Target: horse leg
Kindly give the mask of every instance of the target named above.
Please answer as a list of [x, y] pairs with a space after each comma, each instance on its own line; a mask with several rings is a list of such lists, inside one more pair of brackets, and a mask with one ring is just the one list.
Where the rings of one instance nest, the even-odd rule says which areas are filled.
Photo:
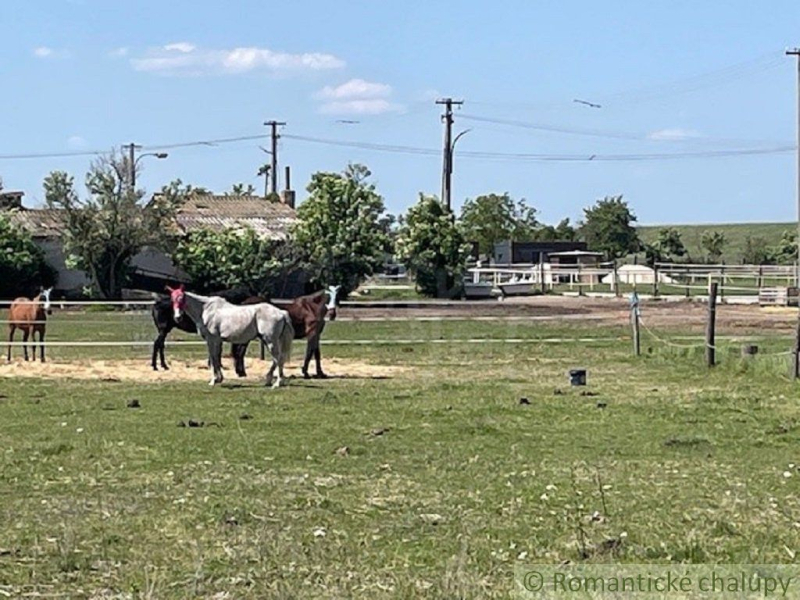
[[231, 351], [234, 362], [235, 370], [238, 377], [246, 377], [245, 362], [245, 357], [247, 350], [248, 344], [232, 344]]
[[165, 360], [165, 343], [167, 332], [165, 332], [160, 342], [159, 349], [159, 355], [161, 366], [163, 370], [170, 370]]
[[310, 378], [308, 371], [308, 367], [311, 359], [314, 352], [314, 348], [318, 342], [318, 338], [316, 336], [312, 336], [308, 338], [307, 343], [302, 371], [303, 376], [306, 380]]
[[213, 338], [209, 337], [207, 340], [207, 345], [209, 353], [210, 366], [212, 373], [210, 384], [212, 386], [219, 383], [222, 383], [223, 379], [221, 360], [222, 348], [223, 344], [220, 338]]
[[40, 360], [43, 364], [45, 361], [45, 348], [44, 341], [45, 331], [43, 327], [39, 332], [40, 352]]
[[10, 362], [11, 360], [11, 345], [13, 341], [16, 328], [13, 324], [10, 324], [9, 327], [8, 341], [7, 356], [7, 361]]
[[164, 353], [165, 341], [167, 334], [167, 330], [160, 330], [158, 335], [153, 345], [151, 364], [154, 371], [158, 371], [158, 361], [160, 357], [161, 366], [164, 370], [168, 370], [168, 366], [166, 365]]
[[24, 360], [27, 361], [29, 360], [27, 344], [30, 333], [28, 329], [23, 329], [23, 344]]
[[316, 377], [318, 378], [325, 379], [329, 376], [323, 372], [321, 366], [321, 352], [319, 346], [319, 340], [317, 340], [316, 347], [314, 351], [314, 355], [316, 364]]
[[281, 377], [282, 373], [280, 372], [277, 380], [273, 385], [274, 374], [276, 369], [279, 365], [279, 362], [277, 358], [278, 347], [277, 343], [269, 344], [264, 340], [262, 338], [261, 343], [269, 349], [271, 357], [271, 365], [266, 375], [266, 379], [265, 386], [274, 388], [280, 386]]

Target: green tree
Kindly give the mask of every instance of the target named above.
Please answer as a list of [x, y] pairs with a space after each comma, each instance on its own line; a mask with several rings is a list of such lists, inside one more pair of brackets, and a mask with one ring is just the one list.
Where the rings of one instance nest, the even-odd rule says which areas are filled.
[[305, 255], [305, 267], [313, 283], [319, 286], [340, 285], [342, 298], [354, 290], [366, 276], [373, 274], [383, 263], [386, 253], [389, 249], [389, 238], [382, 220], [384, 209], [383, 199], [368, 180], [371, 173], [364, 165], [353, 164], [342, 173], [320, 172], [314, 174], [307, 188], [309, 196], [299, 207], [297, 212], [298, 222], [291, 233], [295, 242]]
[[577, 233], [575, 229], [570, 223], [570, 219], [566, 218], [560, 221], [556, 226], [542, 224], [537, 227], [533, 236], [535, 241], [572, 241], [576, 239]]
[[687, 255], [687, 251], [682, 241], [680, 232], [674, 228], [663, 228], [659, 230], [656, 241], [652, 244], [646, 244], [644, 247], [647, 264], [652, 267], [657, 262], [673, 262]]
[[755, 265], [768, 264], [772, 262], [769, 247], [766, 239], [762, 237], [757, 237], [747, 236], [745, 239], [745, 245], [743, 250], [742, 259], [743, 263]]
[[263, 238], [250, 228], [238, 229], [231, 228], [221, 231], [205, 229], [191, 231], [179, 240], [172, 254], [172, 261], [190, 277], [195, 288], [203, 294], [233, 287], [245, 287], [260, 295], [265, 294], [286, 277], [299, 261], [290, 242]]
[[255, 187], [251, 184], [238, 183], [233, 185], [231, 191], [225, 195], [234, 196], [250, 196], [255, 195]]
[[415, 277], [417, 288], [424, 295], [435, 297], [455, 297], [461, 294], [469, 249], [460, 230], [454, 222], [451, 214], [436, 197], [420, 195], [419, 201], [409, 209], [398, 235], [396, 246], [398, 257]]
[[189, 188], [182, 188], [178, 181], [164, 188], [163, 192], [145, 205], [140, 202], [144, 195], [144, 191], [131, 189], [129, 164], [125, 155], [112, 153], [95, 161], [86, 176], [87, 198], [81, 201], [75, 191], [73, 177], [62, 171], [53, 171], [44, 180], [45, 197], [48, 207], [62, 210], [64, 226], [63, 243], [69, 266], [84, 270], [101, 296], [105, 298], [119, 298], [127, 278], [131, 259], [145, 246], [168, 247], [173, 233], [175, 209]]
[[605, 198], [596, 202], [594, 206], [584, 209], [584, 220], [580, 227], [580, 234], [591, 250], [603, 252], [608, 260], [616, 260], [639, 250], [640, 242], [637, 232], [633, 224], [637, 219], [621, 196], [605, 197]]
[[34, 242], [31, 236], [27, 231], [13, 223], [8, 213], [0, 211], [0, 297], [10, 299], [21, 295], [30, 296], [40, 287], [50, 287], [56, 282], [56, 272], [45, 260], [44, 252]]
[[716, 263], [720, 262], [727, 242], [725, 237], [724, 232], [719, 231], [705, 230], [701, 236], [701, 248], [705, 250], [707, 262]]
[[798, 252], [797, 243], [797, 236], [796, 232], [790, 231], [784, 231], [779, 241], [776, 245], [769, 248], [769, 258], [771, 263], [778, 264], [792, 264], [797, 261]]
[[479, 252], [483, 255], [492, 255], [496, 243], [506, 240], [529, 241], [536, 239], [536, 234], [539, 224], [536, 218], [536, 210], [528, 205], [524, 199], [515, 203], [508, 193], [500, 194], [493, 193], [466, 200], [462, 208], [459, 222], [462, 233], [468, 241], [478, 243]]

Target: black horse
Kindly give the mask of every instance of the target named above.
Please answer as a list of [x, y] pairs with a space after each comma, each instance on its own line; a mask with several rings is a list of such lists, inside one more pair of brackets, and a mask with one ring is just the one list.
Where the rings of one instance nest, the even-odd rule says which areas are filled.
[[[174, 318], [173, 306], [169, 297], [159, 297], [152, 306], [151, 312], [154, 323], [158, 331], [158, 335], [154, 342], [152, 356], [152, 369], [158, 371], [157, 359], [160, 358], [161, 367], [165, 370], [169, 369], [165, 360], [165, 339], [172, 329], [176, 328], [189, 333], [197, 333], [196, 325], [184, 312], [178, 322]], [[233, 304], [240, 304], [254, 295], [248, 290], [241, 287], [212, 294], [223, 298]], [[243, 368], [237, 361], [236, 368], [237, 375], [244, 376]]]

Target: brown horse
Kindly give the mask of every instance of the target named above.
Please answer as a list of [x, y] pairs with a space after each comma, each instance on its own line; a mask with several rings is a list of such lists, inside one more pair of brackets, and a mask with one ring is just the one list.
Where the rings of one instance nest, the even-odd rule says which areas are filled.
[[[287, 311], [293, 323], [295, 339], [308, 339], [302, 371], [304, 378], [309, 379], [308, 367], [313, 355], [316, 363], [316, 378], [324, 378], [328, 377], [322, 370], [321, 364], [320, 339], [325, 323], [326, 315], [332, 321], [336, 319], [336, 305], [339, 286], [333, 286], [313, 294], [297, 298], [282, 308]], [[232, 349], [236, 372], [241, 377], [245, 376], [244, 357], [247, 349], [247, 345], [234, 345]], [[263, 298], [254, 297], [246, 300], [243, 304], [250, 304], [264, 302]]]
[[34, 362], [36, 358], [36, 332], [39, 336], [40, 359], [43, 363], [45, 359], [44, 341], [47, 315], [52, 313], [50, 305], [50, 295], [52, 288], [43, 291], [33, 299], [22, 297], [15, 299], [9, 308], [9, 327], [7, 360], [11, 362], [11, 347], [16, 329], [23, 330], [23, 348], [25, 361], [29, 361], [27, 343], [30, 335]]

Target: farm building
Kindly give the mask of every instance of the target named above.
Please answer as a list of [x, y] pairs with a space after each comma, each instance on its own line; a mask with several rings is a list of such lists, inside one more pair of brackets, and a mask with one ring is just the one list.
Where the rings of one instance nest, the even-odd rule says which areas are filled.
[[[218, 230], [249, 227], [267, 238], [277, 240], [286, 239], [290, 227], [296, 220], [295, 210], [286, 204], [266, 201], [263, 197], [246, 196], [197, 195], [188, 199], [176, 215], [176, 225], [181, 234], [200, 229]], [[61, 240], [62, 225], [60, 211], [53, 209], [29, 209], [22, 206], [20, 193], [19, 201], [3, 206], [10, 211], [12, 221], [29, 231], [37, 244], [45, 251], [46, 259], [58, 272], [56, 290], [70, 296], [79, 293], [89, 282], [84, 272], [67, 267]], [[133, 258], [132, 288], [160, 292], [166, 283], [180, 281], [188, 282], [188, 276], [178, 269], [163, 251], [152, 248], [145, 248]], [[302, 277], [295, 273], [286, 290], [278, 290], [288, 295], [296, 295], [302, 292]]]
[[550, 257], [557, 253], [561, 253], [569, 251], [584, 251], [588, 248], [585, 242], [569, 241], [550, 241], [520, 242], [507, 240], [495, 244], [493, 259], [494, 264], [534, 264], [551, 262]]

